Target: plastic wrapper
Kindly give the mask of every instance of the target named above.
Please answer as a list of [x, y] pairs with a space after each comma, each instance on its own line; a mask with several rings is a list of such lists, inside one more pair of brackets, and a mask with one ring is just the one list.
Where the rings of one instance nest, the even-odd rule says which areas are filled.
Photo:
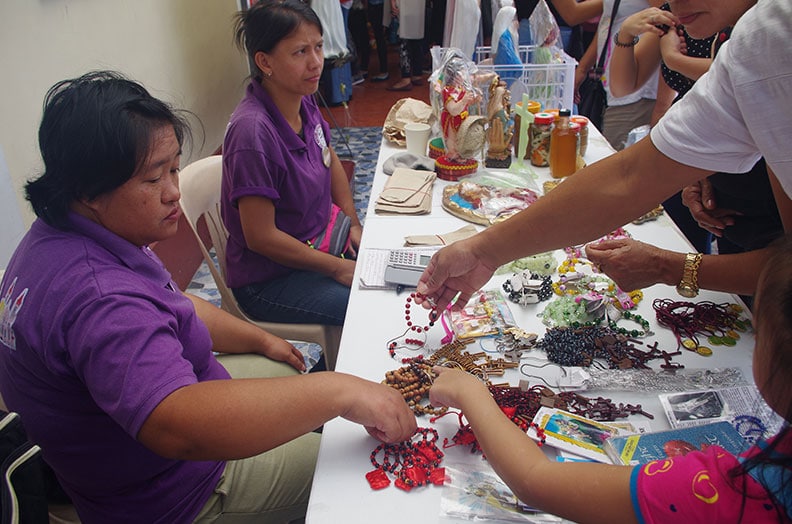
[[471, 57], [474, 51], [479, 30], [479, 25], [481, 17], [481, 11], [477, 0], [456, 0], [454, 9], [449, 42], [449, 47], [455, 47], [462, 50], [466, 56]]
[[505, 220], [528, 207], [538, 199], [537, 193], [527, 188], [498, 188], [491, 186], [481, 185], [466, 181], [445, 187], [443, 191], [442, 206], [448, 212], [464, 220], [483, 225], [490, 225]]
[[495, 335], [516, 326], [513, 316], [506, 301], [500, 291], [496, 290], [480, 291], [473, 296], [465, 307], [459, 311], [452, 311], [450, 315], [450, 321], [457, 338], [464, 339]]
[[640, 370], [633, 369], [617, 370], [604, 370], [589, 368], [585, 370], [590, 375], [583, 380], [586, 390], [650, 391], [685, 391], [723, 388], [748, 384], [739, 368], [707, 368], [703, 369], [687, 368], [672, 371]]
[[445, 465], [446, 478], [441, 499], [441, 517], [486, 522], [557, 523], [564, 522], [561, 518], [541, 512], [520, 502], [505, 483], [497, 475], [488, 463], [481, 461], [473, 464], [449, 463]]
[[[556, 21], [545, 0], [539, 0], [529, 19], [529, 23], [533, 40], [536, 45], [550, 50], [554, 48], [557, 50], [562, 50], [563, 46], [560, 39], [560, 30]], [[545, 63], [543, 62], [534, 62], [537, 63]]]
[[630, 130], [630, 131], [625, 142], [625, 147], [629, 147], [642, 139], [649, 134], [651, 129], [649, 125], [643, 125]]

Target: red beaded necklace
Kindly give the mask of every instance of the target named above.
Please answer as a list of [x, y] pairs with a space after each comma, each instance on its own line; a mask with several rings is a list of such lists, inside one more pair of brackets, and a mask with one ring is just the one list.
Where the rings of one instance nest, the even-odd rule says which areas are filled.
[[396, 358], [396, 351], [401, 348], [406, 349], [415, 350], [423, 348], [426, 342], [426, 335], [430, 328], [434, 326], [440, 315], [434, 306], [429, 312], [427, 325], [422, 326], [413, 322], [411, 309], [415, 298], [423, 298], [419, 293], [413, 292], [407, 297], [404, 311], [406, 326], [406, 330], [400, 335], [388, 341], [387, 346], [389, 353], [392, 358]]
[[[444, 485], [445, 475], [445, 468], [439, 467], [445, 454], [436, 445], [439, 435], [435, 429], [418, 427], [411, 439], [397, 444], [380, 443], [370, 455], [370, 460], [375, 469], [366, 474], [366, 478], [373, 490], [382, 489], [391, 485], [387, 473], [396, 475], [395, 486], [405, 491], [431, 483], [440, 486]], [[377, 457], [381, 450], [383, 454], [382, 465], [377, 461]], [[420, 440], [414, 440], [420, 436]]]

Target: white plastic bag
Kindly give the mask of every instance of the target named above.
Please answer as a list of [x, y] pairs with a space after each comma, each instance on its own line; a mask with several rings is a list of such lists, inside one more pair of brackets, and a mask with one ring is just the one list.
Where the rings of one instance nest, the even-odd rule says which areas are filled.
[[321, 21], [323, 29], [324, 47], [325, 59], [332, 58], [344, 57], [350, 54], [347, 44], [346, 35], [340, 3], [336, 0], [313, 0], [310, 5]]

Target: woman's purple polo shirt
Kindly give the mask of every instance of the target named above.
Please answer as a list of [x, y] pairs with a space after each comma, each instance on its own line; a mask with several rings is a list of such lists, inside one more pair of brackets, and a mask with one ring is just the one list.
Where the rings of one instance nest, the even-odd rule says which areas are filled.
[[240, 198], [247, 196], [260, 196], [271, 200], [275, 207], [275, 224], [278, 229], [303, 242], [313, 239], [328, 225], [332, 200], [330, 168], [324, 165], [322, 152], [329, 144], [329, 128], [312, 97], [303, 97], [301, 112], [304, 140], [291, 128], [268, 94], [259, 83], [253, 81], [248, 85], [246, 94], [233, 113], [225, 135], [223, 150], [222, 214], [229, 236], [227, 251], [227, 282], [229, 287], [236, 288], [285, 276], [293, 270], [248, 249], [243, 234], [237, 205]]
[[160, 457], [139, 443], [135, 437], [154, 408], [174, 390], [197, 382], [230, 378], [214, 357], [209, 332], [196, 314], [192, 303], [180, 292], [161, 263], [149, 249], [137, 247], [84, 217], [70, 214], [71, 228], [62, 232], [37, 219], [16, 250], [2, 280], [0, 311], [0, 390], [10, 409], [19, 412], [30, 438], [41, 446], [44, 456], [75, 503], [83, 522], [191, 522], [211, 494], [224, 468], [224, 462], [179, 461]]

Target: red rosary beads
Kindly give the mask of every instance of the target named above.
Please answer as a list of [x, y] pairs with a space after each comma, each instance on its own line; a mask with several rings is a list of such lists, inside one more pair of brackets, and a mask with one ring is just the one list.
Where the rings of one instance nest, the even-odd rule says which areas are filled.
[[[440, 316], [436, 308], [432, 308], [429, 312], [428, 318], [429, 322], [424, 326], [417, 325], [413, 322], [411, 314], [411, 307], [414, 299], [423, 296], [415, 291], [406, 299], [405, 310], [405, 319], [407, 328], [403, 334], [387, 342], [388, 351], [391, 357], [395, 358], [397, 349], [401, 347], [409, 349], [421, 349], [425, 344], [426, 334], [432, 326], [433, 327]], [[406, 337], [411, 332], [423, 338], [410, 337]]]
[[[452, 438], [450, 444], [448, 438], [444, 438], [443, 449], [461, 445], [464, 446], [468, 445], [471, 446], [471, 453], [482, 451], [475, 435], [470, 425], [463, 422], [463, 413], [450, 411], [441, 415], [432, 418], [430, 421], [434, 422], [446, 414], [453, 413], [458, 416], [460, 428]], [[534, 428], [539, 439], [537, 445], [541, 447], [546, 441], [544, 429], [533, 422], [526, 422], [523, 417], [517, 414], [515, 408], [500, 406], [500, 408], [508, 418], [525, 432], [530, 428]]]
[[439, 317], [436, 308], [432, 308], [429, 313], [429, 324], [423, 327], [414, 325], [411, 320], [410, 311], [413, 299], [417, 297], [423, 298], [418, 292], [412, 294], [406, 299], [405, 310], [405, 317], [406, 323], [409, 329], [418, 333], [423, 331], [427, 331], [432, 327], [433, 327], [436, 321]]
[[[445, 454], [436, 445], [439, 436], [436, 430], [429, 428], [418, 428], [411, 439], [397, 444], [389, 444], [383, 443], [377, 446], [370, 456], [370, 460], [375, 469], [366, 474], [366, 478], [373, 490], [384, 489], [390, 485], [390, 480], [387, 474], [391, 473], [396, 477], [395, 486], [409, 492], [412, 488], [430, 484], [443, 485], [445, 478], [445, 468], [439, 467]], [[376, 460], [381, 450], [383, 454], [383, 459], [381, 464]], [[413, 440], [418, 436], [422, 438], [417, 441]]]

